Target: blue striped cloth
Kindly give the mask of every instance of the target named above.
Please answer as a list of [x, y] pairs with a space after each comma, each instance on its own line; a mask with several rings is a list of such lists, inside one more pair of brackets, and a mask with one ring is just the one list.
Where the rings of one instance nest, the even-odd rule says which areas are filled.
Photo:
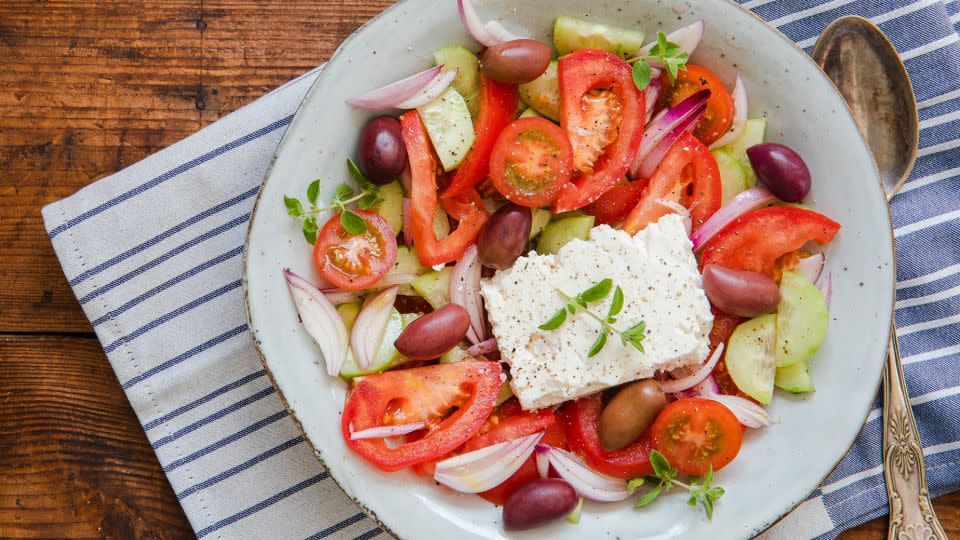
[[[241, 285], [241, 255], [244, 235], [257, 190], [282, 133], [317, 73], [313, 70], [181, 142], [44, 209], [42, 214], [63, 269], [99, 338], [199, 538], [371, 538], [385, 534], [340, 491], [311, 452], [289, 418], [254, 353], [245, 322]], [[897, 318], [907, 377], [926, 455], [930, 483], [934, 496], [960, 489], [960, 269], [960, 39], [953, 26], [960, 22], [959, 0], [882, 1], [878, 0], [752, 0], [742, 2], [804, 47], [811, 47], [820, 31], [835, 18], [852, 13], [869, 17], [883, 28], [900, 51], [914, 82], [920, 107], [922, 150], [912, 177], [892, 207], [899, 253]], [[802, 505], [766, 535], [770, 538], [834, 538], [840, 531], [884, 514], [887, 507], [881, 467], [881, 409], [878, 401], [856, 446], [826, 482]]]

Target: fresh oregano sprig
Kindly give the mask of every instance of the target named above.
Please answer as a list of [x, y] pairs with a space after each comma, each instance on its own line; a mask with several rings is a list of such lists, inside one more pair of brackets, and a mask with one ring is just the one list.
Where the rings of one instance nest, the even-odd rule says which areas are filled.
[[624, 307], [624, 294], [620, 286], [616, 286], [611, 304], [605, 317], [601, 317], [588, 308], [588, 304], [601, 300], [607, 297], [614, 288], [612, 279], [607, 278], [595, 284], [575, 297], [570, 296], [558, 290], [558, 294], [567, 301], [567, 305], [559, 310], [556, 314], [538, 328], [545, 331], [551, 331], [560, 328], [566, 320], [568, 315], [582, 312], [599, 322], [602, 330], [588, 352], [588, 357], [593, 357], [602, 350], [611, 334], [617, 334], [625, 347], [628, 343], [641, 352], [645, 352], [642, 343], [645, 336], [645, 322], [641, 321], [625, 331], [617, 330], [613, 325], [617, 323], [617, 317]]
[[662, 32], [657, 33], [657, 42], [651, 49], [649, 54], [636, 57], [627, 60], [628, 63], [633, 63], [632, 74], [633, 79], [638, 89], [643, 90], [648, 86], [651, 78], [651, 68], [648, 60], [657, 59], [666, 68], [671, 84], [676, 78], [679, 70], [684, 68], [690, 55], [677, 44], [667, 40], [666, 35]]
[[320, 184], [320, 180], [315, 180], [308, 185], [306, 192], [306, 199], [309, 207], [305, 208], [302, 202], [294, 197], [284, 196], [284, 203], [289, 215], [301, 221], [304, 236], [308, 243], [314, 244], [319, 228], [317, 217], [322, 211], [333, 210], [340, 213], [340, 224], [350, 234], [362, 234], [367, 232], [367, 225], [362, 216], [345, 207], [349, 204], [356, 203], [360, 209], [366, 210], [382, 201], [379, 187], [368, 180], [353, 160], [347, 159], [348, 172], [359, 187], [359, 193], [346, 183], [339, 184], [329, 205], [323, 206], [317, 206], [317, 202]]
[[674, 486], [678, 486], [688, 490], [690, 494], [688, 501], [689, 506], [695, 507], [698, 503], [702, 505], [708, 518], [712, 519], [715, 502], [725, 494], [724, 488], [710, 486], [714, 475], [711, 466], [703, 477], [694, 477], [689, 484], [676, 480], [677, 470], [671, 467], [664, 455], [654, 449], [650, 455], [651, 464], [654, 470], [654, 475], [643, 478], [632, 479], [628, 483], [628, 489], [631, 493], [645, 484], [650, 483], [652, 488], [634, 503], [636, 508], [647, 506], [660, 496], [659, 495]]

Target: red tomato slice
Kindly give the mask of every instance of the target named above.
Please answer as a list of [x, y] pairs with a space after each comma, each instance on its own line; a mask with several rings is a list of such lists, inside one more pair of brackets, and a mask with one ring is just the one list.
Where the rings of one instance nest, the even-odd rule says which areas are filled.
[[[499, 395], [501, 371], [499, 363], [484, 361], [470, 361], [451, 364], [441, 364], [382, 373], [358, 378], [345, 406], [342, 418], [342, 433], [348, 446], [377, 467], [385, 471], [395, 471], [415, 464], [433, 460], [459, 447], [479, 430], [492, 411]], [[351, 432], [380, 426], [422, 422], [428, 422], [426, 434], [417, 439], [390, 449], [382, 439], [351, 440]]]
[[367, 232], [356, 235], [348, 233], [341, 225], [339, 213], [332, 216], [319, 231], [313, 253], [315, 266], [325, 278], [335, 285], [344, 289], [357, 290], [368, 288], [381, 279], [394, 265], [397, 255], [397, 245], [395, 235], [385, 219], [379, 215], [371, 212], [356, 210], [355, 213], [361, 216], [367, 225]]
[[561, 125], [566, 132], [573, 148], [573, 164], [582, 175], [562, 191], [554, 204], [554, 212], [575, 210], [593, 202], [619, 182], [626, 173], [639, 147], [643, 134], [645, 111], [645, 100], [632, 79], [632, 68], [621, 57], [602, 51], [584, 48], [559, 59], [558, 74], [561, 97]]
[[543, 118], [529, 117], [516, 120], [501, 132], [490, 158], [490, 179], [499, 192], [507, 199], [517, 204], [530, 207], [538, 207], [552, 202], [569, 181], [572, 173], [573, 150], [565, 132], [558, 126]]
[[712, 263], [731, 268], [764, 273], [772, 275], [778, 258], [801, 247], [808, 242], [815, 241], [821, 244], [829, 243], [840, 229], [840, 224], [816, 212], [796, 207], [783, 206], [757, 209], [741, 216], [725, 227], [706, 244], [701, 259], [700, 268]]
[[699, 398], [689, 398], [676, 401], [668, 405], [658, 416], [651, 429], [654, 447], [666, 457], [671, 466], [683, 474], [695, 476], [704, 475], [711, 466], [714, 471], [718, 471], [731, 462], [738, 454], [742, 441], [742, 427], [734, 414], [718, 402]]
[[426, 266], [432, 266], [458, 260], [470, 245], [474, 243], [488, 217], [474, 189], [468, 188], [460, 196], [444, 199], [444, 208], [460, 222], [457, 227], [448, 237], [438, 240], [432, 226], [437, 204], [437, 188], [436, 165], [426, 131], [416, 111], [410, 111], [401, 116], [401, 129], [411, 171], [411, 190], [410, 227], [417, 253], [422, 264]]
[[630, 182], [625, 180], [620, 184], [614, 187], [605, 193], [595, 202], [584, 208], [584, 212], [595, 217], [595, 223], [614, 226], [620, 223], [640, 201], [645, 184], [641, 182]]
[[519, 101], [517, 86], [498, 82], [488, 78], [481, 72], [480, 106], [478, 115], [474, 123], [475, 141], [462, 164], [454, 171], [451, 182], [442, 195], [443, 198], [452, 198], [463, 194], [487, 177], [490, 165], [490, 157], [498, 137], [506, 126], [516, 117]]
[[661, 201], [669, 201], [681, 204], [689, 208], [693, 231], [697, 229], [720, 208], [722, 201], [722, 188], [718, 165], [706, 146], [692, 135], [687, 134], [674, 144], [650, 179], [641, 199], [625, 219], [622, 228], [633, 235], [661, 217], [675, 211], [664, 205]]
[[609, 475], [622, 478], [633, 478], [650, 475], [653, 471], [649, 458], [653, 446], [649, 430], [628, 446], [620, 450], [610, 452], [603, 448], [599, 439], [599, 421], [603, 406], [601, 392], [573, 401], [566, 402], [558, 411], [558, 418], [564, 427], [567, 443], [572, 451], [582, 456], [592, 468]]
[[665, 90], [658, 100], [662, 108], [675, 106], [691, 95], [701, 90], [708, 89], [712, 92], [707, 102], [707, 109], [695, 128], [693, 132], [698, 139], [708, 146], [717, 140], [729, 130], [732, 124], [734, 108], [732, 97], [722, 82], [712, 71], [697, 65], [687, 64], [685, 68], [679, 71], [673, 86], [669, 84], [668, 76], [666, 71], [660, 76]]

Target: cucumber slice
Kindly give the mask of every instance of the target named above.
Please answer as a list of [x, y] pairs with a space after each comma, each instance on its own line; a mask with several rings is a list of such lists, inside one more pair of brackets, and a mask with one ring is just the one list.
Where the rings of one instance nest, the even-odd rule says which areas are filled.
[[783, 367], [806, 361], [816, 353], [825, 338], [829, 321], [829, 314], [822, 294], [819, 289], [797, 272], [785, 272], [781, 280], [781, 298], [778, 308], [776, 327], [776, 340], [775, 357], [777, 367]]
[[454, 88], [450, 87], [434, 100], [422, 106], [417, 109], [445, 171], [453, 170], [462, 162], [475, 140], [472, 117], [463, 98]]
[[531, 240], [541, 234], [549, 222], [552, 216], [551, 211], [541, 208], [534, 208], [532, 211], [532, 216], [531, 229], [529, 237]]
[[403, 193], [401, 185], [396, 181], [390, 183], [380, 187], [380, 193], [383, 201], [369, 208], [370, 211], [378, 214], [386, 220], [388, 224], [395, 234], [401, 233], [403, 226], [403, 222], [402, 203]]
[[[397, 274], [408, 274], [419, 275], [427, 271], [427, 268], [420, 263], [418, 256], [413, 249], [405, 246], [398, 246], [397, 251], [397, 258], [390, 273]], [[399, 295], [415, 296], [417, 293], [410, 284], [403, 284], [399, 286]]]
[[724, 205], [741, 192], [749, 188], [747, 176], [744, 168], [736, 157], [727, 151], [722, 149], [718, 149], [711, 152], [715, 159], [719, 168], [722, 187], [722, 204]]
[[430, 271], [416, 278], [411, 284], [414, 290], [428, 302], [434, 309], [438, 309], [449, 302], [449, 291], [451, 276], [453, 272], [453, 267], [445, 267], [439, 271]]
[[743, 131], [738, 139], [720, 148], [729, 152], [739, 160], [747, 176], [748, 188], [756, 185], [757, 179], [746, 153], [747, 148], [763, 142], [764, 141], [767, 122], [766, 118], [748, 119]]
[[771, 403], [775, 373], [774, 345], [775, 339], [776, 315], [770, 314], [751, 319], [737, 326], [730, 338], [724, 359], [730, 376], [738, 388], [764, 405]]
[[451, 85], [464, 99], [473, 118], [479, 111], [479, 92], [480, 88], [479, 61], [475, 54], [461, 46], [452, 45], [439, 49], [434, 52], [435, 65], [444, 65], [442, 71], [459, 69], [458, 74]]
[[440, 363], [455, 363], [470, 359], [471, 358], [467, 353], [467, 351], [459, 346], [455, 346], [454, 348], [442, 355], [439, 360]]
[[603, 50], [626, 57], [640, 49], [644, 44], [644, 33], [641, 31], [579, 20], [568, 16], [559, 16], [554, 20], [553, 38], [556, 49], [561, 56], [580, 49], [590, 48]]
[[353, 324], [361, 309], [362, 305], [361, 301], [357, 301], [337, 305], [336, 310], [341, 317], [349, 333], [352, 329]]
[[594, 216], [584, 215], [564, 218], [548, 224], [540, 235], [536, 251], [541, 254], [555, 254], [566, 244], [572, 240], [577, 238], [585, 240], [589, 238], [589, 233], [595, 222]]
[[367, 375], [384, 371], [390, 368], [403, 363], [407, 360], [394, 348], [394, 343], [405, 327], [403, 318], [397, 310], [393, 309], [390, 315], [379, 347], [370, 366], [366, 369], [360, 368], [351, 350], [348, 354], [340, 371], [340, 377], [348, 381], [358, 376]]
[[808, 362], [798, 362], [792, 365], [776, 369], [774, 383], [776, 387], [792, 393], [806, 393], [814, 391], [814, 387], [809, 370], [809, 366]]
[[556, 122], [560, 122], [560, 95], [558, 81], [558, 64], [556, 60], [552, 60], [547, 69], [540, 77], [531, 82], [518, 86], [521, 99], [534, 110], [547, 118]]
[[527, 107], [519, 116], [519, 118], [535, 117], [536, 118], [547, 118], [539, 113], [532, 107]]

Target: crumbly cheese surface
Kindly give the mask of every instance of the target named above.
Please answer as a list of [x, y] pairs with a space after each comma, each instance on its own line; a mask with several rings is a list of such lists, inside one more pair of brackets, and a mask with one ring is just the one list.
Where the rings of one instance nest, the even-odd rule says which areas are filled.
[[[593, 228], [588, 241], [572, 240], [555, 255], [539, 255], [532, 252], [482, 284], [481, 291], [502, 358], [511, 368], [513, 390], [524, 409], [543, 408], [627, 382], [649, 377], [659, 370], [669, 370], [702, 362], [709, 353], [709, 333], [713, 319], [692, 248], [680, 217], [671, 213], [633, 236], [605, 225]], [[624, 331], [640, 321], [646, 322], [645, 353], [628, 344], [623, 345], [618, 336], [612, 334], [599, 354], [589, 359], [587, 354], [601, 330], [599, 323], [582, 312], [569, 316], [559, 329], [547, 331], [537, 329], [567, 304], [557, 290], [573, 297], [605, 278], [610, 278], [624, 290], [624, 306], [614, 327]], [[601, 317], [607, 314], [613, 293], [603, 300], [590, 304], [590, 309]]]

